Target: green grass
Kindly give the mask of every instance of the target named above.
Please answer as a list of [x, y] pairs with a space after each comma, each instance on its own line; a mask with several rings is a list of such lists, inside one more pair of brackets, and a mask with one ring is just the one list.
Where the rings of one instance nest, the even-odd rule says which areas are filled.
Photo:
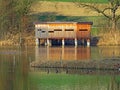
[[[100, 90], [101, 87], [107, 88], [108, 84], [109, 85], [111, 78], [111, 76], [107, 76], [103, 75], [105, 76], [95, 75], [75, 75], [63, 74], [65, 73], [59, 74], [52, 73], [50, 74], [42, 73], [36, 72], [38, 73], [31, 73], [31, 77], [30, 75], [31, 79], [32, 85], [34, 85], [42, 90], [76, 90], [77, 87], [77, 90]], [[119, 81], [117, 82], [119, 82], [120, 77], [115, 78]]]
[[[99, 26], [99, 28], [101, 24], [102, 26], [106, 24], [107, 21], [106, 18], [105, 18], [102, 16], [64, 16], [60, 15], [62, 16], [58, 15], [57, 15], [53, 13], [45, 13], [41, 14], [35, 14], [31, 16], [37, 20], [45, 22], [43, 21], [69, 21], [82, 22], [93, 22], [94, 27], [95, 26]], [[100, 21], [102, 22], [99, 22]]]
[[87, 3], [85, 2], [90, 3], [108, 3], [108, 0], [45, 0], [48, 1], [57, 1], [66, 2], [70, 2], [77, 1], [84, 2]]

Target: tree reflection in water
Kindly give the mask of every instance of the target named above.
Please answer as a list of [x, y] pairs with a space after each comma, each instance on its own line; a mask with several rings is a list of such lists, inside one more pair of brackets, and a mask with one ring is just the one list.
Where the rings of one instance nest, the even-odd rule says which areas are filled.
[[111, 78], [110, 82], [108, 86], [108, 90], [120, 90], [120, 82], [116, 80], [116, 76], [114, 75], [112, 75]]
[[[3, 52], [0, 54], [0, 90], [32, 90], [32, 89], [30, 89], [29, 85], [30, 86], [30, 83], [29, 83], [29, 73], [28, 73], [29, 72], [29, 62], [28, 62], [27, 52], [24, 51], [22, 52], [20, 48], [17, 49], [17, 51], [15, 50], [15, 53], [13, 53], [14, 52], [14, 50], [11, 50], [11, 49], [6, 49], [6, 50], [4, 50], [4, 53]], [[24, 54], [23, 52], [25, 52]]]

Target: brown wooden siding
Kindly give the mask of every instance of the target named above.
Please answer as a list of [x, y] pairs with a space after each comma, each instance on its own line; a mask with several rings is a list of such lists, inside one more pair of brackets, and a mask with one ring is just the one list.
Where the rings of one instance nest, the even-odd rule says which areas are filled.
[[77, 24], [77, 33], [76, 31], [77, 38], [90, 38], [90, 29], [91, 25], [87, 24]]
[[39, 38], [48, 38], [55, 39], [60, 38], [58, 39], [63, 38], [69, 38], [67, 39], [72, 38], [79, 38], [77, 39], [86, 38], [90, 38], [90, 35], [91, 23], [86, 23], [88, 22], [84, 23], [79, 23], [75, 22], [77, 23], [73, 22], [69, 23], [65, 22], [61, 23], [63, 22], [59, 23], [61, 22], [57, 23], [58, 22], [54, 23], [43, 23], [37, 24], [36, 31], [36, 37]]
[[54, 32], [52, 33], [49, 32], [48, 36], [49, 35], [48, 37], [51, 38], [62, 38], [63, 35], [62, 30], [62, 26], [58, 24], [52, 23], [47, 25], [49, 25], [49, 30]]
[[54, 33], [49, 32], [49, 38], [75, 38], [75, 34], [74, 30], [76, 26], [73, 24], [62, 24], [64, 23], [60, 24], [56, 23], [58, 24], [49, 24], [49, 30], [52, 30], [53, 32]]

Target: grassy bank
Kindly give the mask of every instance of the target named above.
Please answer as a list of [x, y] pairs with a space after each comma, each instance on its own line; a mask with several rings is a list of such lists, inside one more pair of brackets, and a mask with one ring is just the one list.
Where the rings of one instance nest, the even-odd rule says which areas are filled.
[[110, 85], [113, 85], [114, 89], [115, 88], [117, 88], [113, 90], [118, 90], [118, 88], [116, 86], [116, 82], [119, 86], [120, 82], [119, 81], [120, 77], [118, 76], [114, 78], [112, 77], [114, 76], [109, 76], [91, 75], [93, 76], [87, 75], [77, 75], [63, 74], [65, 73], [59, 74], [53, 74], [55, 73], [48, 74], [37, 72], [31, 72], [30, 75], [32, 85], [37, 87], [37, 89], [35, 90], [57, 90], [55, 89], [60, 90], [112, 90]]
[[[49, 13], [53, 13], [55, 15], [56, 13], [56, 15], [71, 16], [97, 16], [101, 14], [96, 13], [98, 12], [88, 10], [88, 9], [76, 6], [73, 2], [55, 2], [45, 1], [43, 2], [36, 2], [36, 3], [32, 5], [31, 9], [32, 13], [30, 14], [34, 14]], [[104, 5], [100, 5], [100, 7], [106, 7], [106, 4], [102, 4]]]
[[[95, 3], [93, 2], [98, 3], [108, 3], [108, 0], [76, 0], [77, 1], [89, 3]], [[74, 0], [45, 0], [48, 1], [57, 1], [60, 2], [58, 1], [67, 2], [71, 2], [76, 1]]]

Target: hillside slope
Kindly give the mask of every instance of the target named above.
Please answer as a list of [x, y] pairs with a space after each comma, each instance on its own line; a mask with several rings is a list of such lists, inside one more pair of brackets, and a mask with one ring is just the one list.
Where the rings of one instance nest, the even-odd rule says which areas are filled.
[[82, 8], [79, 7], [74, 4], [75, 3], [69, 2], [47, 2], [43, 1], [45, 2], [38, 2], [34, 4], [31, 8], [32, 13], [36, 14], [40, 13], [44, 13], [47, 12], [45, 13], [50, 12], [58, 14], [56, 15], [70, 16], [95, 16], [99, 14], [94, 11], [89, 11], [88, 9]]
[[[70, 16], [98, 16], [101, 14], [98, 14], [98, 13], [87, 8], [85, 8], [79, 7], [72, 2], [56, 2], [44, 1], [40, 2], [42, 1], [37, 1], [39, 2], [34, 3], [31, 8], [32, 14], [46, 13], [51, 12], [57, 14], [55, 15]], [[96, 3], [98, 4], [93, 4], [95, 5], [99, 8], [104, 8], [108, 7], [109, 4], [104, 3], [100, 4]], [[109, 15], [110, 13], [110, 11], [105, 12]], [[117, 13], [119, 13], [120, 15], [120, 8]]]

